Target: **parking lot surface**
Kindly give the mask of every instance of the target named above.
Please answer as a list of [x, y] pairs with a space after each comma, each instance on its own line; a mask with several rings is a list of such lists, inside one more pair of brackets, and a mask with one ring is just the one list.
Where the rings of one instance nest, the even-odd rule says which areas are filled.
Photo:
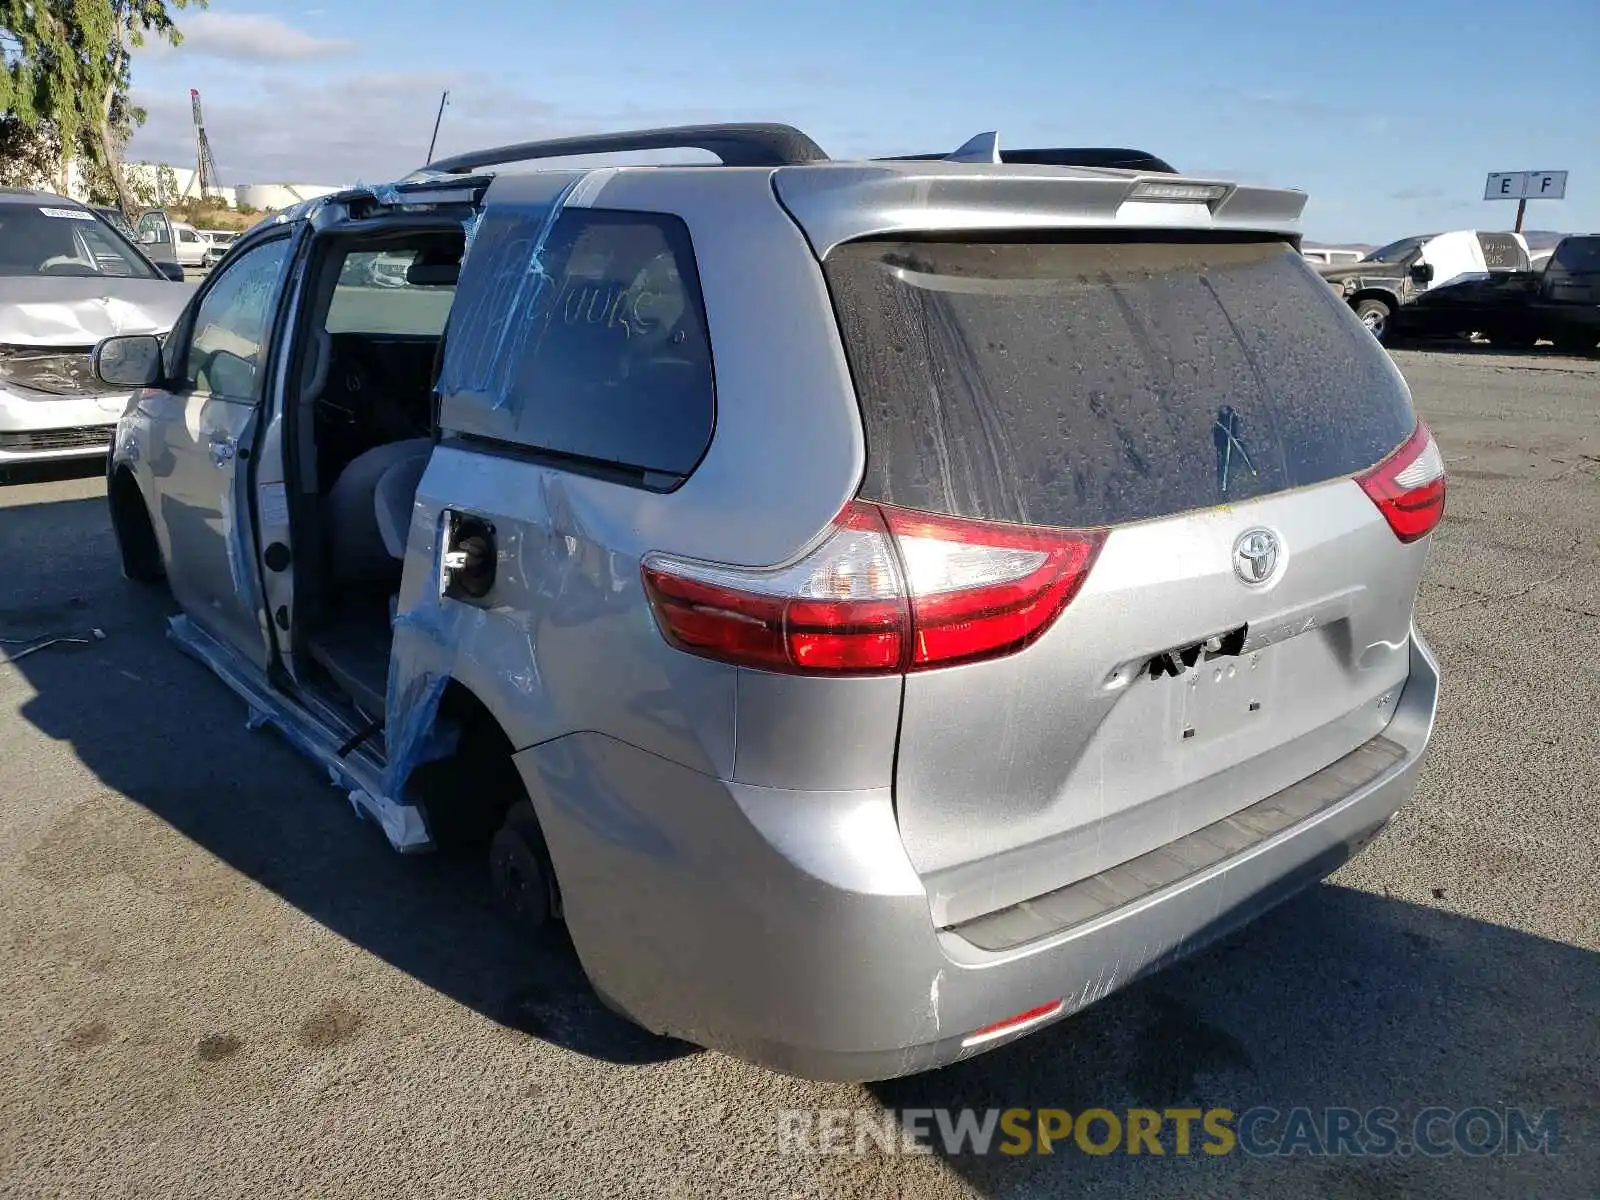
[[[1338, 1198], [1600, 1196], [1600, 361], [1482, 351], [1396, 353], [1451, 468], [1449, 513], [1434, 542], [1418, 615], [1445, 673], [1439, 726], [1415, 799], [1378, 843], [1328, 881], [1211, 949], [1023, 1042], [938, 1073], [867, 1087], [807, 1084], [635, 1031], [599, 1005], [562, 942], [526, 946], [494, 916], [480, 863], [397, 857], [308, 763], [269, 732], [248, 732], [241, 702], [163, 637], [168, 602], [120, 580], [99, 477], [42, 471], [0, 490], [0, 638], [79, 637], [0, 666], [0, 1192], [4, 1196], [767, 1197], [1329, 1196]], [[783, 1154], [777, 1131], [782, 1110], [951, 1108], [1394, 1108], [1405, 1116], [1433, 1106], [1555, 1111], [1561, 1136], [1551, 1155], [1088, 1155], [1069, 1145], [1049, 1154]]]

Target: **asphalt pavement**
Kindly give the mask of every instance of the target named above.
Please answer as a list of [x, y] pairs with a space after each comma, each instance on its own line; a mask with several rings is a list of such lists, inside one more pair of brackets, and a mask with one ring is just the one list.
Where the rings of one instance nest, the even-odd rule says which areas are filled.
[[[567, 944], [526, 945], [494, 916], [479, 863], [395, 856], [314, 768], [271, 733], [247, 731], [241, 702], [163, 637], [167, 603], [120, 580], [98, 473], [38, 472], [0, 491], [0, 638], [75, 637], [0, 667], [0, 1196], [77, 1197], [803, 1197], [1324, 1196], [1338, 1198], [1600, 1196], [1600, 437], [1600, 362], [1477, 351], [1396, 354], [1451, 466], [1449, 514], [1434, 542], [1418, 615], [1445, 672], [1440, 720], [1415, 799], [1374, 846], [1332, 878], [1213, 948], [1025, 1041], [942, 1072], [866, 1087], [804, 1083], [639, 1032], [605, 1011], [586, 986]], [[1085, 1154], [1069, 1145], [1053, 1154], [784, 1154], [777, 1134], [783, 1110], [1250, 1108], [1393, 1108], [1407, 1118], [1428, 1106], [1556, 1113], [1554, 1153], [1409, 1155]]]

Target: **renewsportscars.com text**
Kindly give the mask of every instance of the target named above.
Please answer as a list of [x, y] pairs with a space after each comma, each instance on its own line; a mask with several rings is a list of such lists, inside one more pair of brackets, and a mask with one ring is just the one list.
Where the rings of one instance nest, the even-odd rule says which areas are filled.
[[1056, 1108], [852, 1110], [780, 1110], [776, 1117], [779, 1152], [793, 1155], [928, 1154], [939, 1148], [947, 1155], [1014, 1155], [1066, 1153], [1150, 1155], [1347, 1156], [1358, 1157], [1549, 1154], [1559, 1150], [1558, 1113], [1511, 1108], [1428, 1106], [1407, 1117], [1394, 1108], [1274, 1108], [1259, 1106], [1239, 1112], [1223, 1108], [1124, 1109], [1090, 1108], [1075, 1112]]

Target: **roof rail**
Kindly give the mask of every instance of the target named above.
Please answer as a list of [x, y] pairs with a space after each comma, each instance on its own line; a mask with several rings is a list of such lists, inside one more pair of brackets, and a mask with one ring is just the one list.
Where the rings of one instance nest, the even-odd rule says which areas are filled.
[[487, 167], [548, 158], [666, 149], [701, 149], [716, 155], [725, 166], [772, 166], [795, 165], [828, 160], [824, 151], [804, 133], [786, 124], [729, 123], [682, 126], [571, 137], [516, 144], [470, 152], [435, 161], [422, 168], [422, 172], [465, 175]]

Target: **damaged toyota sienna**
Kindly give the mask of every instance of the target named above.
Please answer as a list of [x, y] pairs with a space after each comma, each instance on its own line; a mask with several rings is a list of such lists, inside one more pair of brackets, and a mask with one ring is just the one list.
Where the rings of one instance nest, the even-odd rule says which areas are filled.
[[[1445, 464], [1392, 361], [1298, 253], [1304, 193], [1187, 176], [1134, 151], [1004, 148], [984, 134], [949, 155], [837, 162], [788, 126], [722, 124], [531, 143], [440, 160], [399, 182], [310, 201], [243, 235], [165, 339], [117, 336], [96, 349], [105, 382], [134, 390], [109, 459], [109, 500], [125, 576], [168, 586], [179, 608], [168, 633], [322, 769], [400, 852], [477, 846], [507, 912], [529, 930], [562, 920], [595, 992], [638, 1025], [806, 1078], [871, 1081], [936, 1068], [1035, 1032], [1205, 944], [1328, 874], [1377, 835], [1411, 794], [1432, 727], [1439, 676], [1412, 616], [1431, 533], [1445, 512]], [[718, 164], [526, 168], [542, 159], [689, 147]]]

